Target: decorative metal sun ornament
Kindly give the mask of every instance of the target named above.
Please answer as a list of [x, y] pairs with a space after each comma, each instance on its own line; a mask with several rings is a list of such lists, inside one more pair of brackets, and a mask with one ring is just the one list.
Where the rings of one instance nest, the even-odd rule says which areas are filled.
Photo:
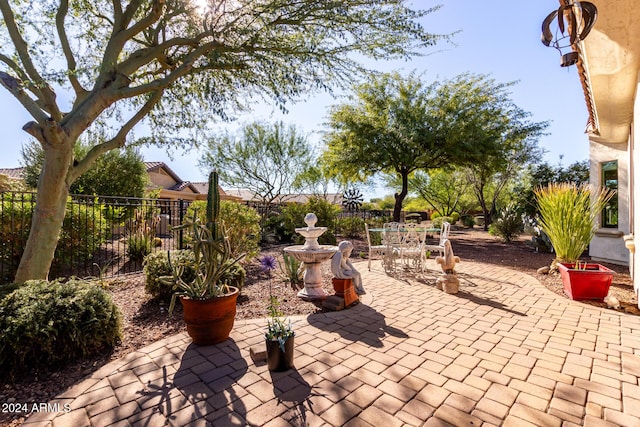
[[574, 46], [578, 43], [586, 38], [595, 23], [597, 16], [597, 8], [592, 2], [570, 1], [565, 5], [561, 6], [546, 17], [542, 24], [542, 30], [541, 41], [546, 46], [555, 48], [560, 52], [561, 58], [561, 66], [565, 67], [573, 65], [579, 60], [579, 53], [575, 50]]
[[343, 196], [343, 200], [342, 205], [349, 211], [357, 211], [361, 207], [363, 200], [363, 196], [359, 190], [354, 188], [346, 190]]

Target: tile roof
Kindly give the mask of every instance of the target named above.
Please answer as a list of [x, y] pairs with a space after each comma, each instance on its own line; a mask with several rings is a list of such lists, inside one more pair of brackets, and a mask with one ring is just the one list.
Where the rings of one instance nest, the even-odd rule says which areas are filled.
[[0, 168], [0, 174], [5, 175], [12, 179], [23, 179], [23, 174], [24, 168], [20, 167], [16, 168]]

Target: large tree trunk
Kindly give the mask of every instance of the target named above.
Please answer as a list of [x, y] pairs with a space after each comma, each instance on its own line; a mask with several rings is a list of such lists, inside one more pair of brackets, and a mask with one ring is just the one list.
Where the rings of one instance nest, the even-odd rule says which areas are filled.
[[35, 209], [33, 214], [29, 236], [16, 273], [15, 282], [20, 283], [33, 279], [46, 279], [52, 262], [65, 215], [65, 210], [69, 187], [67, 180], [68, 171], [73, 161], [73, 143], [69, 140], [56, 141], [52, 144], [48, 143], [44, 145], [45, 157], [42, 172], [39, 179]]
[[393, 222], [400, 222], [401, 217], [402, 205], [405, 198], [408, 193], [408, 173], [402, 173], [402, 189], [400, 193], [394, 193], [395, 201], [393, 216]]

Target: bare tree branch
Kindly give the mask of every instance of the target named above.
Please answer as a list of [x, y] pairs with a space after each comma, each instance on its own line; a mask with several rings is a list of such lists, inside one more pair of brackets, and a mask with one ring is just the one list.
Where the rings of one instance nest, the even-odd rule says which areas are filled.
[[35, 101], [23, 90], [22, 82], [5, 72], [0, 71], [0, 84], [8, 90], [25, 108], [31, 115], [35, 119], [39, 122], [42, 122], [47, 119], [47, 115], [42, 110], [36, 101]]
[[162, 91], [158, 91], [152, 93], [147, 101], [120, 129], [114, 138], [101, 144], [99, 144], [92, 148], [82, 160], [70, 171], [69, 176], [71, 182], [88, 170], [99, 156], [113, 149], [121, 148], [125, 145], [127, 135], [133, 128], [137, 124], [148, 114], [162, 97]]
[[28, 82], [30, 91], [37, 95], [43, 107], [52, 117], [57, 118], [61, 117], [61, 113], [55, 102], [55, 93], [46, 83], [35, 67], [30, 56], [28, 46], [21, 34], [15, 20], [14, 14], [7, 0], [0, 0], [0, 9], [10, 36], [26, 72], [30, 79]]
[[63, 52], [67, 62], [68, 78], [76, 94], [76, 102], [81, 101], [87, 95], [87, 91], [81, 85], [75, 73], [76, 71], [77, 64], [70, 46], [65, 27], [65, 18], [68, 12], [68, 0], [60, 0], [60, 7], [56, 15], [56, 26]]

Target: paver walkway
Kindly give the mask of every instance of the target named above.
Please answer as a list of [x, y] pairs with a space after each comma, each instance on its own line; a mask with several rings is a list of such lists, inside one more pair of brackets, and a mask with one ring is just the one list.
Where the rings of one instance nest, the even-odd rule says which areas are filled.
[[248, 355], [251, 345], [263, 349], [264, 320], [238, 321], [227, 343], [206, 348], [192, 345], [186, 333], [171, 336], [109, 364], [58, 397], [57, 403], [69, 405], [70, 413], [40, 413], [27, 419], [27, 425], [80, 426], [236, 425], [269, 426], [296, 425], [371, 426], [470, 426], [493, 425], [516, 426], [640, 426], [640, 318], [573, 302], [553, 294], [528, 275], [503, 268], [463, 261], [458, 267], [462, 290], [456, 295], [446, 295], [432, 285], [413, 280], [397, 280], [384, 275], [378, 262], [370, 273], [362, 263], [361, 273], [368, 292], [361, 304], [344, 311], [301, 318], [296, 326], [295, 370], [284, 373], [270, 373], [264, 365], [256, 366]]

